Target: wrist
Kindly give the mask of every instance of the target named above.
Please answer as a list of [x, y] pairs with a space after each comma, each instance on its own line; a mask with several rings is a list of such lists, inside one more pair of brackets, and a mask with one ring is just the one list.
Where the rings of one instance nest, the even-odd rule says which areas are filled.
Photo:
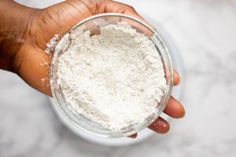
[[2, 63], [0, 63], [0, 68], [3, 68], [8, 70], [12, 70], [14, 62], [14, 58], [18, 52], [25, 42], [25, 34], [28, 28], [35, 9], [30, 8], [22, 6], [18, 4], [13, 1], [3, 0], [4, 1], [0, 1], [0, 13], [1, 11], [0, 18], [0, 60], [2, 60]]

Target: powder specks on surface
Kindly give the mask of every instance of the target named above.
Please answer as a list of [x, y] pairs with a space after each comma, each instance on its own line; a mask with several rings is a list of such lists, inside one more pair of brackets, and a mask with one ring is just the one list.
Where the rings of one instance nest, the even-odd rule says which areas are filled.
[[89, 31], [85, 32], [81, 35], [74, 39], [69, 49], [59, 57], [57, 74], [58, 76], [58, 83], [67, 102], [71, 104], [74, 109], [92, 121], [97, 123], [108, 129], [114, 131], [118, 131], [129, 126], [143, 123], [147, 117], [156, 112], [157, 103], [160, 101], [166, 87], [166, 80], [162, 62], [160, 56], [151, 40], [144, 35], [139, 33], [127, 24], [122, 23], [115, 25], [108, 25], [101, 28], [100, 34], [91, 36]]
[[50, 54], [48, 53], [53, 52], [55, 47], [58, 42], [59, 38], [59, 35], [57, 34], [56, 33], [53, 37], [46, 45], [45, 53]]

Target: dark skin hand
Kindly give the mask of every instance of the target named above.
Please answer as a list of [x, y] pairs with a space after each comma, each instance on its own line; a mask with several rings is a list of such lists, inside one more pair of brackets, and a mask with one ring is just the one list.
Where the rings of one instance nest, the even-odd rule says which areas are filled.
[[[0, 5], [0, 60], [0, 69], [8, 70], [17, 74], [27, 83], [32, 87], [45, 94], [51, 96], [49, 84], [49, 67], [51, 59], [51, 54], [46, 54], [44, 51], [49, 40], [56, 34], [62, 35], [75, 24], [84, 19], [95, 14], [113, 12], [127, 14], [142, 19], [142, 18], [132, 7], [125, 4], [108, 0], [68, 0], [44, 9], [35, 9], [22, 6], [10, 0], [1, 0]], [[171, 97], [164, 111], [165, 113], [174, 118], [180, 118], [184, 116], [185, 112], [183, 107], [180, 102], [173, 97]], [[168, 122], [160, 117], [148, 128], [158, 133], [167, 133], [170, 127]], [[174, 73], [174, 85], [178, 85], [180, 82], [180, 78], [176, 70]], [[7, 11], [9, 10], [14, 10], [14, 13]], [[130, 137], [135, 137], [138, 135], [134, 135]]]

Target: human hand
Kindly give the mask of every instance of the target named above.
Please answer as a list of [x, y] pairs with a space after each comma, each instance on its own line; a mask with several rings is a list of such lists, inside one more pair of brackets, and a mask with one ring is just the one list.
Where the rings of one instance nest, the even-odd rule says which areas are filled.
[[[103, 13], [111, 12], [122, 13], [141, 18], [141, 16], [131, 7], [127, 5], [121, 3], [108, 0], [67, 0], [67, 1], [60, 3], [45, 9], [37, 9], [23, 8], [22, 11], [26, 12], [26, 21], [24, 21], [26, 24], [23, 29], [20, 40], [20, 44], [15, 44], [19, 46], [12, 48], [8, 53], [4, 52], [0, 57], [1, 62], [0, 67], [7, 69], [16, 73], [31, 86], [36, 89], [48, 95], [51, 95], [49, 84], [49, 68], [52, 55], [48, 54], [44, 51], [49, 40], [56, 34], [62, 35], [74, 25], [85, 18], [96, 14]], [[184, 109], [182, 105], [173, 97], [171, 97], [164, 112], [170, 116], [174, 118], [180, 118], [184, 116]], [[160, 117], [149, 127], [149, 128], [159, 133], [166, 133], [169, 129], [169, 123]], [[179, 84], [180, 77], [176, 71], [174, 74], [174, 83], [175, 85]], [[10, 60], [4, 63], [7, 57]], [[19, 43], [15, 41], [11, 43]], [[131, 136], [135, 137], [136, 135]]]

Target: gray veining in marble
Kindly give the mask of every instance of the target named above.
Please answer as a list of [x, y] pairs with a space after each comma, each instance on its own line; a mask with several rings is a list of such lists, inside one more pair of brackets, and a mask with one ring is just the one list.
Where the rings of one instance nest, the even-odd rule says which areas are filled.
[[[141, 156], [152, 157], [156, 156], [161, 157], [197, 157], [201, 156], [206, 157], [236, 157], [236, 102], [234, 102], [236, 95], [236, 0], [147, 0], [143, 1], [139, 0], [124, 0], [146, 15], [156, 19], [163, 25], [179, 48], [185, 65], [186, 81], [184, 87], [183, 102], [186, 106], [187, 113], [185, 119], [172, 122], [171, 132], [166, 135], [157, 135], [137, 145], [122, 147], [108, 147], [96, 145], [79, 138], [61, 124], [54, 114], [46, 97], [27, 86], [24, 82], [14, 75], [6, 72], [0, 71], [0, 157], [39, 157], [43, 156], [58, 157], [73, 157], [77, 156], [92, 157], [134, 157]], [[38, 2], [35, 0], [25, 0], [30, 5]]]

